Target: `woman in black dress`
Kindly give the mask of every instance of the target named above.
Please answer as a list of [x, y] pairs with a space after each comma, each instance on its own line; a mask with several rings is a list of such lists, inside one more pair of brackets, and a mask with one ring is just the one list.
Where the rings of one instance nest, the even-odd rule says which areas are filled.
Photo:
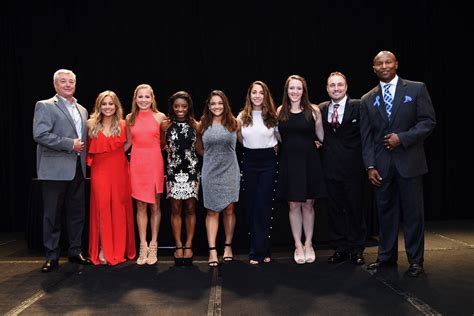
[[[321, 114], [318, 107], [310, 103], [305, 79], [297, 75], [290, 75], [285, 84], [282, 105], [277, 108], [278, 120], [278, 136], [281, 143], [281, 154], [279, 168], [277, 196], [289, 202], [289, 219], [292, 233], [295, 243], [294, 259], [297, 264], [312, 263], [316, 258], [312, 242], [314, 228], [315, 212], [313, 207], [315, 199], [325, 196], [325, 190], [323, 174], [318, 150], [316, 146], [316, 141], [323, 142], [324, 134]], [[302, 240], [303, 231], [305, 236], [304, 244]]]
[[[198, 165], [198, 161], [197, 154], [202, 155], [202, 144], [200, 136], [197, 132], [196, 127], [196, 122], [194, 118], [192, 99], [188, 93], [184, 91], [179, 91], [172, 95], [168, 101], [169, 108], [168, 119], [161, 124], [162, 134], [166, 142], [168, 155], [166, 173], [167, 197], [169, 198], [171, 207], [171, 223], [173, 236], [176, 244], [176, 249], [174, 255], [175, 265], [179, 266], [184, 265], [191, 265], [193, 256], [192, 244], [195, 231], [196, 217], [195, 213], [200, 181], [200, 169]], [[186, 241], [182, 243], [182, 210], [184, 206], [185, 212]]]

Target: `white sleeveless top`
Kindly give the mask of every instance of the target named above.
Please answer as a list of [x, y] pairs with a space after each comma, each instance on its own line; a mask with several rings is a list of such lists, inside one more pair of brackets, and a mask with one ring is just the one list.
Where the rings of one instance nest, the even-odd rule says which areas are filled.
[[[246, 126], [242, 125], [242, 129], [243, 147], [251, 149], [262, 149], [271, 148], [277, 145], [277, 140], [274, 133], [275, 128], [267, 128], [264, 123], [262, 116], [262, 111], [252, 111], [252, 115], [253, 121], [252, 125]], [[237, 117], [241, 122], [241, 114]]]

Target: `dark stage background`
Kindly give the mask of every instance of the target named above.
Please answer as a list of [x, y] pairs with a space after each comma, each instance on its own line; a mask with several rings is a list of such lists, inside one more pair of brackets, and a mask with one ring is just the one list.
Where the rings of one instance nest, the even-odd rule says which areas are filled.
[[0, 50], [1, 81], [0, 85], [1, 129], [2, 136], [0, 173], [1, 191], [0, 231], [25, 231], [28, 203], [35, 171], [35, 145], [32, 139], [32, 120], [35, 101], [54, 96], [52, 74], [59, 68], [72, 69], [77, 75], [76, 99], [90, 111], [99, 92], [110, 88], [118, 94], [125, 108], [125, 112], [129, 112], [134, 88], [141, 83], [149, 83], [154, 88], [160, 110], [166, 112], [166, 100], [174, 91], [187, 90], [193, 97], [197, 115], [201, 115], [203, 100], [212, 89], [221, 89], [229, 96], [235, 115], [241, 107], [247, 87], [254, 80], [263, 80], [268, 84], [277, 102], [281, 101], [284, 81], [292, 73], [306, 77], [312, 102], [319, 103], [327, 99], [325, 84], [328, 73], [341, 70], [348, 78], [349, 96], [359, 98], [378, 83], [372, 68], [372, 57], [380, 50], [392, 50], [399, 59], [399, 77], [426, 82], [431, 94], [439, 125], [425, 143], [430, 171], [425, 177], [426, 219], [454, 219], [473, 218], [470, 191], [464, 183], [470, 179], [472, 162], [467, 154], [472, 143], [470, 117], [471, 110], [458, 108], [458, 103], [470, 103], [470, 82], [466, 77], [472, 73], [472, 17], [467, 17], [466, 9], [452, 1], [340, 1], [287, 1], [284, 5], [271, 1], [242, 2], [172, 1], [120, 3], [106, 0], [84, 1], [12, 1], [1, 9]]

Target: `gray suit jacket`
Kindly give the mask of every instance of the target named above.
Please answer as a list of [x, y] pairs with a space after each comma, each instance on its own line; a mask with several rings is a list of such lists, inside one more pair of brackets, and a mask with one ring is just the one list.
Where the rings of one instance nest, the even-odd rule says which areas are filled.
[[[56, 95], [52, 98], [47, 100], [43, 100], [36, 103], [33, 124], [33, 138], [37, 144], [37, 177], [41, 180], [63, 180], [68, 181], [73, 179], [75, 175], [77, 159], [77, 153], [73, 151], [73, 144], [75, 139], [80, 137], [85, 144], [87, 140], [87, 133], [86, 122], [88, 115], [87, 110], [77, 103], [77, 106], [81, 115], [82, 123], [82, 135], [78, 136], [73, 119], [63, 101]], [[83, 175], [86, 176], [86, 147], [80, 155]]]
[[[423, 145], [425, 140], [431, 133], [436, 125], [435, 114], [431, 99], [424, 83], [406, 80], [399, 78], [397, 85], [393, 104], [391, 121], [389, 121], [387, 115], [380, 85], [378, 85], [362, 97], [360, 110], [363, 159], [366, 168], [370, 166], [376, 167], [383, 179], [387, 174], [392, 160], [397, 170], [402, 177], [414, 177], [427, 173], [428, 169]], [[387, 151], [383, 145], [384, 136], [392, 132], [398, 134], [401, 144], [392, 152]]]

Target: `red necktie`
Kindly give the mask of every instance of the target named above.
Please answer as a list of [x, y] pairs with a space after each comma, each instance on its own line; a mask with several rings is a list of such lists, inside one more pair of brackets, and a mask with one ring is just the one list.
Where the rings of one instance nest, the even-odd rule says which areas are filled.
[[338, 113], [337, 109], [339, 106], [339, 104], [335, 103], [337, 104], [333, 104], [333, 112], [331, 118], [331, 124], [333, 127], [334, 128], [338, 128], [340, 124], [339, 125], [338, 118]]

